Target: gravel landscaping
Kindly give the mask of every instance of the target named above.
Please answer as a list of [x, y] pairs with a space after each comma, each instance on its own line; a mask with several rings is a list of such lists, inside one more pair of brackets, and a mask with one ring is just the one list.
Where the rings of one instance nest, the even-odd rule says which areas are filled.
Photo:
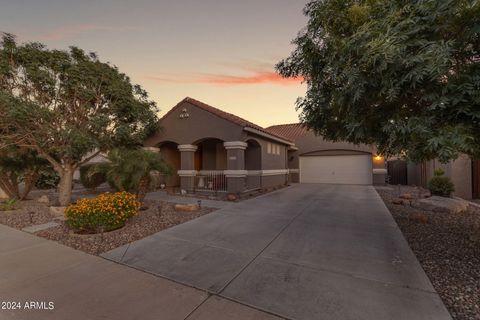
[[[165, 229], [188, 221], [217, 210], [212, 208], [204, 207], [197, 211], [187, 212], [175, 211], [174, 204], [155, 200], [148, 200], [144, 202], [144, 206], [148, 208], [139, 212], [139, 214], [128, 221], [125, 226], [119, 229], [101, 234], [77, 234], [68, 229], [62, 221], [56, 221], [61, 224], [59, 226], [36, 232], [35, 235], [59, 242], [63, 244], [90, 254], [100, 254], [123, 245], [140, 239]], [[0, 223], [14, 228], [21, 229], [28, 226], [42, 224], [53, 221], [54, 216], [50, 215], [48, 207], [34, 200], [18, 202], [18, 210], [0, 212]], [[35, 212], [30, 216], [29, 212]], [[33, 219], [29, 220], [32, 215]]]
[[470, 206], [467, 212], [454, 214], [442, 212], [434, 212], [415, 208], [407, 204], [393, 204], [400, 194], [409, 193], [413, 195], [420, 194], [416, 188], [406, 186], [396, 187], [378, 187], [377, 190], [399, 226], [413, 251], [416, 255], [426, 273], [454, 319], [465, 319], [480, 320], [480, 207]]
[[0, 211], [0, 223], [17, 229], [22, 229], [28, 226], [42, 224], [52, 221], [54, 217], [49, 213], [49, 207], [44, 204], [38, 202], [34, 200], [26, 200], [24, 201], [18, 201], [15, 206], [16, 206], [16, 210], [8, 211]]

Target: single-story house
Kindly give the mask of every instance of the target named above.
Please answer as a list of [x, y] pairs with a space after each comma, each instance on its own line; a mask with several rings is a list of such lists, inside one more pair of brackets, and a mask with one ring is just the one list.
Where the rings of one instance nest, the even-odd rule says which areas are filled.
[[187, 191], [209, 191], [235, 193], [241, 193], [246, 191], [283, 185], [289, 182], [363, 184], [384, 183], [386, 174], [384, 158], [375, 155], [374, 149], [369, 146], [357, 146], [347, 143], [337, 143], [327, 142], [299, 124], [276, 126], [265, 128], [234, 115], [187, 97], [165, 114], [159, 121], [159, 130], [145, 141], [145, 147], [162, 153], [163, 157], [173, 170], [173, 175], [166, 177], [164, 182], [167, 186], [180, 188]]

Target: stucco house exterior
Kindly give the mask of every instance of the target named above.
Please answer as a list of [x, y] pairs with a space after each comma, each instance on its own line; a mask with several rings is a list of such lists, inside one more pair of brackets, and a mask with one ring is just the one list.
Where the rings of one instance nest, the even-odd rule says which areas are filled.
[[173, 170], [173, 175], [166, 177], [164, 183], [170, 187], [178, 187], [188, 192], [195, 191], [208, 191], [237, 193], [283, 185], [289, 182], [348, 183], [361, 184], [384, 183], [386, 174], [384, 158], [375, 156], [373, 147], [366, 146], [357, 146], [346, 143], [331, 143], [324, 140], [298, 124], [264, 128], [239, 117], [216, 108], [194, 99], [186, 97], [164, 115], [159, 122], [159, 130], [145, 141], [144, 146], [152, 150], [159, 151]]

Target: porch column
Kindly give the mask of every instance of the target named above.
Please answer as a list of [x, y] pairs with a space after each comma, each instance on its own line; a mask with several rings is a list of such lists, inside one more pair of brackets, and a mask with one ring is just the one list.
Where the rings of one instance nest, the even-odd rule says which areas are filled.
[[233, 141], [229, 142], [225, 142], [224, 146], [227, 151], [227, 171], [226, 169], [225, 174], [227, 181], [227, 191], [230, 193], [242, 193], [245, 189], [247, 172], [245, 169], [245, 150], [247, 147], [247, 143], [240, 141]]
[[196, 174], [194, 163], [194, 156], [196, 149], [197, 151], [197, 146], [191, 145], [178, 145], [178, 149], [180, 152], [180, 170], [178, 170], [178, 174], [180, 177], [180, 185], [182, 190], [190, 191], [194, 191], [194, 182]]

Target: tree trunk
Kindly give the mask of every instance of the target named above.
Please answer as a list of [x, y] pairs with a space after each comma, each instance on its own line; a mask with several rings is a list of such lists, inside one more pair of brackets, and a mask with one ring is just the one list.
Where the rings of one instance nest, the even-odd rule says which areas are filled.
[[60, 176], [60, 181], [58, 187], [58, 202], [60, 206], [68, 206], [71, 200], [72, 191], [73, 183], [73, 178], [74, 170], [71, 165], [67, 165], [63, 168], [62, 172], [58, 172]]
[[143, 203], [143, 201], [148, 191], [149, 186], [150, 184], [150, 180], [149, 176], [145, 176], [140, 179], [137, 192], [136, 191], [137, 200]]
[[20, 195], [20, 200], [22, 200], [26, 199], [33, 187], [38, 180], [40, 176], [39, 172], [36, 170], [34, 171], [28, 172], [24, 174], [24, 189], [22, 193]]
[[4, 173], [0, 173], [0, 188], [6, 193], [9, 198], [14, 198], [18, 199], [19, 198], [18, 189], [18, 182], [16, 181], [12, 181], [12, 176], [8, 174]]

